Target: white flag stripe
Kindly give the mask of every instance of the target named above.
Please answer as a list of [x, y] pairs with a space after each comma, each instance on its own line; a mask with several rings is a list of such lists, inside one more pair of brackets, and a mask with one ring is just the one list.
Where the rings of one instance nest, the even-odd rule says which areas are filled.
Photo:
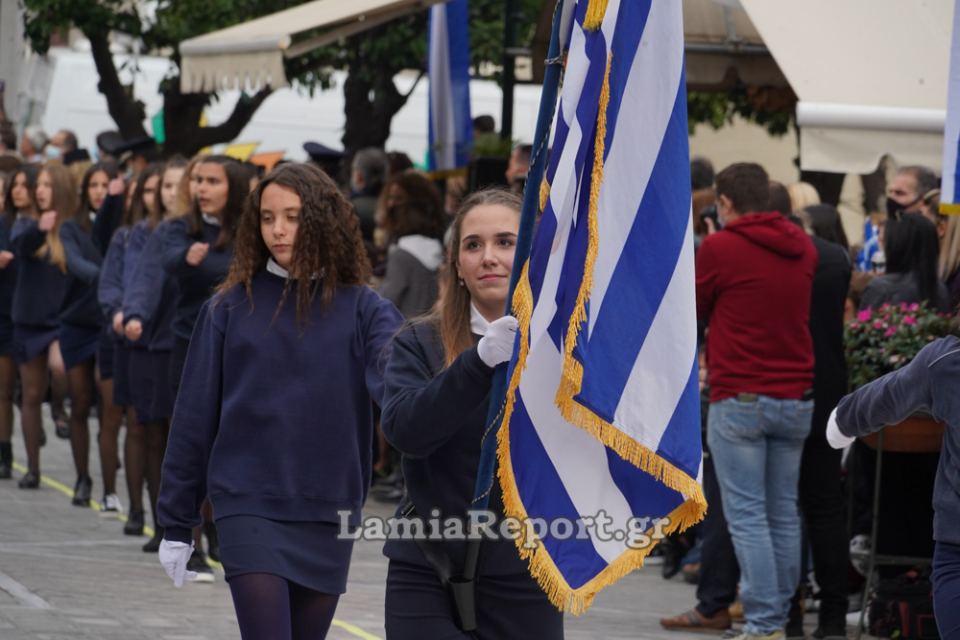
[[622, 107], [604, 167], [604, 183], [601, 188], [598, 207], [599, 247], [593, 273], [593, 286], [591, 290], [588, 336], [592, 333], [602, 305], [657, 159], [667, 125], [675, 106], [675, 100], [680, 81], [683, 61], [683, 30], [679, 13], [683, 10], [679, 2], [653, 2], [642, 37], [623, 92]]
[[438, 169], [451, 169], [456, 166], [455, 129], [455, 121], [453, 110], [447, 107], [454, 103], [452, 87], [448, 28], [446, 6], [442, 4], [433, 5], [430, 23], [431, 35], [430, 62], [432, 89], [430, 97], [434, 129], [438, 146], [434, 151]]
[[[519, 388], [524, 405], [541, 442], [578, 514], [593, 516], [604, 510], [612, 520], [614, 529], [623, 528], [633, 515], [629, 504], [610, 475], [605, 446], [587, 432], [567, 422], [553, 403], [562, 367], [562, 356], [548, 336], [544, 336], [531, 346], [527, 361], [528, 371], [538, 371], [543, 375], [522, 377]], [[596, 538], [591, 530], [591, 540], [598, 554], [609, 564], [619, 557], [627, 548], [623, 541], [604, 541]]]
[[690, 313], [690, 301], [695, 294], [694, 249], [692, 225], [688, 224], [678, 261], [671, 279], [632, 369], [614, 416], [614, 425], [652, 451], [657, 451], [663, 434], [670, 422], [688, 382], [697, 351], [697, 331], [695, 314]]

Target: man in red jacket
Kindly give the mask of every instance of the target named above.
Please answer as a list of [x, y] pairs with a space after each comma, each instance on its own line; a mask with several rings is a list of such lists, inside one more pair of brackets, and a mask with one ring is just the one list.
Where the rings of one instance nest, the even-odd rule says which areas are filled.
[[723, 230], [706, 237], [696, 257], [697, 316], [708, 325], [707, 360], [711, 402], [708, 417], [708, 443], [719, 480], [724, 510], [741, 570], [741, 594], [746, 622], [742, 640], [775, 640], [783, 637], [791, 598], [800, 579], [800, 519], [798, 509], [798, 479], [803, 446], [810, 429], [812, 412], [813, 350], [809, 327], [811, 288], [818, 253], [804, 231], [777, 212], [765, 212], [769, 201], [769, 178], [761, 166], [740, 162], [726, 168], [716, 176], [717, 208]]

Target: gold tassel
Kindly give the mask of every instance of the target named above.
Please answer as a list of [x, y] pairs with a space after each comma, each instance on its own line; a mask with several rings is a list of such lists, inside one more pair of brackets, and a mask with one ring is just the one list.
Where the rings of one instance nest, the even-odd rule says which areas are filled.
[[539, 197], [539, 211], [542, 213], [545, 209], [549, 196], [550, 190], [550, 186], [545, 175], [544, 176], [540, 184]]
[[608, 0], [589, 0], [582, 28], [586, 31], [594, 31], [600, 28], [607, 8]]

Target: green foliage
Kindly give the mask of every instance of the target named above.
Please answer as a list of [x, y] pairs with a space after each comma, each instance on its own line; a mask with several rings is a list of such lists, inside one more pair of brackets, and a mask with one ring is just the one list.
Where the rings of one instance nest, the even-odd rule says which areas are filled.
[[796, 97], [789, 89], [778, 89], [737, 87], [726, 91], [718, 92], [688, 91], [688, 130], [692, 134], [698, 124], [707, 124], [715, 130], [733, 122], [735, 115], [762, 126], [773, 136], [781, 136], [788, 132], [794, 116]]
[[908, 364], [924, 346], [938, 338], [948, 335], [960, 335], [960, 326], [954, 317], [933, 312], [924, 304], [881, 305], [877, 310], [865, 310], [858, 313], [857, 318], [849, 323], [845, 330], [845, 348], [850, 387], [854, 389]]

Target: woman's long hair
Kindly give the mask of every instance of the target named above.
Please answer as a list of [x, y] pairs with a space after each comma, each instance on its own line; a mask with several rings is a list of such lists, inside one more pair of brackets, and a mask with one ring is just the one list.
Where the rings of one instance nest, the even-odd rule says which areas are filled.
[[36, 257], [47, 259], [51, 263], [58, 267], [63, 273], [67, 273], [66, 255], [60, 236], [60, 230], [64, 221], [71, 219], [75, 220], [85, 228], [89, 228], [90, 223], [88, 214], [80, 208], [79, 194], [72, 174], [66, 167], [59, 163], [48, 163], [43, 166], [38, 175], [38, 180], [45, 173], [50, 177], [52, 188], [52, 201], [48, 211], [56, 211], [58, 215], [52, 229], [47, 233], [45, 242], [35, 253]]
[[803, 209], [800, 216], [813, 235], [841, 246], [849, 252], [849, 243], [838, 212], [834, 206], [829, 204], [810, 205]]
[[441, 295], [435, 310], [428, 319], [436, 322], [444, 355], [445, 366], [450, 366], [462, 352], [473, 346], [474, 342], [471, 330], [471, 298], [468, 288], [460, 285], [457, 267], [460, 251], [462, 225], [465, 218], [475, 207], [489, 205], [498, 205], [514, 210], [519, 214], [522, 202], [519, 196], [501, 188], [489, 188], [471, 194], [462, 203], [453, 220], [447, 257], [441, 276]]
[[918, 302], [927, 301], [935, 308], [939, 302], [938, 297], [939, 280], [938, 275], [938, 264], [939, 242], [935, 225], [920, 214], [902, 213], [887, 219], [885, 230], [885, 243], [886, 269], [887, 273], [908, 273], [913, 275], [920, 297]]
[[90, 183], [94, 175], [99, 172], [105, 173], [108, 178], [108, 182], [116, 178], [118, 173], [116, 165], [112, 162], [99, 162], [89, 166], [82, 176], [80, 190], [80, 211], [93, 211], [88, 192]]
[[[133, 194], [129, 217], [131, 225], [143, 220], [159, 221], [161, 214], [161, 201], [160, 192], [164, 163], [150, 163], [137, 178], [137, 184]], [[157, 177], [156, 189], [153, 208], [148, 207], [144, 200], [144, 192], [148, 181], [153, 177]]]
[[[417, 234], [441, 240], [445, 229], [445, 219], [442, 196], [432, 181], [420, 172], [409, 170], [391, 177], [387, 182], [381, 194], [381, 203], [383, 203], [383, 228], [387, 235], [388, 243], [396, 242], [400, 238], [407, 235]], [[398, 187], [405, 195], [404, 203], [386, 207], [385, 202], [392, 186]]]
[[[211, 248], [220, 248], [228, 246], [234, 242], [239, 220], [242, 214], [249, 193], [250, 173], [236, 159], [223, 155], [213, 155], [202, 158], [197, 164], [217, 164], [223, 167], [227, 181], [228, 191], [227, 199], [220, 220], [220, 233]], [[202, 236], [203, 220], [198, 201], [194, 200], [191, 204], [191, 212], [188, 217], [190, 224], [190, 234], [197, 239]]]
[[252, 280], [265, 266], [271, 254], [262, 236], [260, 211], [262, 196], [267, 186], [276, 185], [291, 190], [299, 196], [301, 205], [288, 278], [278, 309], [285, 303], [289, 289], [296, 288], [296, 313], [298, 325], [302, 328], [307, 324], [314, 299], [319, 289], [324, 307], [331, 302], [338, 286], [361, 285], [366, 283], [371, 271], [358, 222], [352, 207], [331, 178], [318, 168], [310, 164], [287, 163], [271, 171], [251, 194], [239, 222], [234, 243], [234, 255], [228, 276], [218, 289], [224, 292], [239, 284], [244, 287], [252, 305]]
[[941, 242], [941, 247], [939, 259], [939, 274], [942, 279], [946, 280], [956, 273], [960, 266], [960, 216], [956, 215], [948, 216], [945, 232]]
[[[176, 215], [180, 202], [179, 195], [179, 191], [184, 188], [185, 184], [182, 177], [177, 186], [178, 191], [177, 198], [174, 209], [169, 211], [164, 208], [162, 197], [163, 185], [167, 171], [174, 169], [184, 169], [184, 175], [189, 175], [186, 171], [189, 162], [182, 155], [176, 155], [169, 159], [163, 166], [158, 184], [157, 190], [156, 211], [152, 214], [147, 216], [147, 223], [150, 229], [154, 230], [159, 223], [165, 218]], [[189, 177], [185, 187], [189, 190]]]
[[35, 190], [38, 171], [35, 165], [24, 165], [10, 173], [5, 188], [4, 213], [9, 217], [11, 222], [16, 218], [18, 211], [14, 205], [12, 196], [13, 186], [16, 179], [21, 174], [25, 176], [27, 194], [30, 202], [29, 208], [21, 211], [23, 213], [35, 218], [37, 215], [37, 208], [35, 196]]
[[208, 156], [203, 154], [199, 154], [190, 159], [186, 165], [178, 187], [177, 202], [176, 208], [173, 214], [178, 217], [187, 215], [192, 212], [194, 205], [190, 188], [192, 180], [192, 174], [195, 167], [206, 159]]

